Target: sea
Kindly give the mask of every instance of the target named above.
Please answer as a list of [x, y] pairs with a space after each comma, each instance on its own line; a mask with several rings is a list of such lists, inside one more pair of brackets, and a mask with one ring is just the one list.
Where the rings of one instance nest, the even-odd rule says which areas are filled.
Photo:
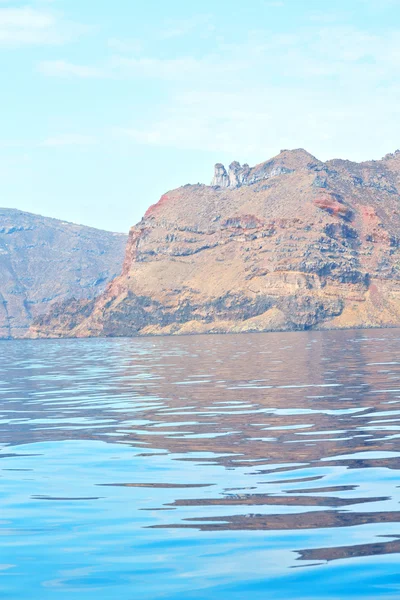
[[0, 342], [0, 598], [7, 600], [294, 600], [400, 599], [400, 329], [334, 331], [116, 339], [6, 340]]

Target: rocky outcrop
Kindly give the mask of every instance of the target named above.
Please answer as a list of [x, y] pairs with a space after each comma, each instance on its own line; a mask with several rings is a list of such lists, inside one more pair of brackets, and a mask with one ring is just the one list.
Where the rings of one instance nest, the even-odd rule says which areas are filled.
[[223, 164], [217, 163], [214, 168], [214, 176], [212, 180], [211, 185], [217, 187], [230, 187], [230, 180], [227, 172]]
[[121, 269], [126, 238], [124, 234], [116, 234], [10, 209], [0, 209], [0, 338], [21, 337], [25, 336], [33, 320], [43, 313], [48, 311], [53, 304], [73, 297], [77, 299], [88, 299], [93, 298], [103, 291], [107, 284]]
[[337, 159], [323, 163], [302, 149], [292, 151], [284, 150], [276, 157], [252, 168], [235, 162], [226, 170], [221, 163], [217, 165], [212, 185], [187, 185], [164, 195], [130, 231], [122, 274], [114, 280], [97, 299], [70, 304], [57, 304], [50, 313], [37, 319], [30, 333], [34, 336], [129, 336], [133, 335], [257, 331], [400, 325], [400, 194], [400, 153], [390, 154], [380, 161], [357, 163]]
[[217, 163], [214, 168], [214, 176], [210, 185], [216, 187], [231, 188], [231, 189], [239, 187], [243, 185], [249, 185], [284, 174], [292, 173], [293, 169], [288, 168], [283, 165], [275, 165], [274, 161], [268, 162], [251, 169], [247, 163], [241, 166], [239, 162], [235, 161], [230, 164], [227, 172], [223, 164]]

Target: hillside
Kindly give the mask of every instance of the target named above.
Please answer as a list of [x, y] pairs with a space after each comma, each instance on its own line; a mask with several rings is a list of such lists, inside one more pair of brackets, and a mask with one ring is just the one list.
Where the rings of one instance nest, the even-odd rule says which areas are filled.
[[24, 337], [34, 318], [47, 311], [53, 303], [63, 301], [72, 297], [79, 299], [91, 299], [102, 291], [111, 278], [120, 272], [126, 240], [126, 236], [52, 219], [12, 209], [0, 208], [0, 338]]
[[55, 305], [51, 313], [38, 319], [31, 331], [32, 336], [123, 336], [172, 333], [264, 331], [321, 328], [400, 326], [400, 151], [389, 154], [381, 160], [356, 163], [344, 160], [319, 161], [303, 149], [289, 151], [284, 149], [277, 157], [252, 168], [235, 162], [227, 169], [218, 163], [211, 185], [187, 185], [165, 194], [158, 203], [150, 207], [141, 222], [131, 229], [122, 272], [95, 301]]

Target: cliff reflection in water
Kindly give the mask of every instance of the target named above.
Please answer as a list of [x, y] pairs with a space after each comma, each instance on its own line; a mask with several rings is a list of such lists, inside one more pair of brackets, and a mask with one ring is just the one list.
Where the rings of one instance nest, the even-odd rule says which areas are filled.
[[[141, 480], [138, 471], [123, 480], [109, 472], [97, 484], [98, 497], [120, 487], [132, 503], [141, 487], [158, 491], [148, 511], [166, 510], [162, 521], [142, 522], [149, 537], [159, 530], [196, 530], [199, 537], [205, 532], [238, 531], [293, 532], [307, 530], [318, 530], [346, 528], [346, 540], [330, 542], [301, 549], [293, 539], [293, 565], [399, 553], [400, 523], [398, 472], [400, 468], [400, 331], [378, 330], [139, 339], [101, 340], [21, 341], [0, 344], [0, 436], [4, 446], [0, 456], [5, 464], [8, 457], [19, 454], [18, 446], [49, 442], [89, 440], [142, 448], [142, 462], [149, 456], [171, 456], [191, 479], [167, 480], [168, 470], [152, 473], [152, 480]], [[219, 469], [222, 488], [218, 489], [215, 468]]]
[[0, 425], [2, 441], [12, 445], [47, 440], [78, 439], [95, 439], [130, 442], [176, 452], [210, 452], [230, 455], [213, 457], [215, 461], [227, 465], [257, 465], [260, 460], [276, 472], [277, 463], [312, 463], [345, 454], [352, 455], [339, 461], [349, 466], [399, 466], [399, 458], [354, 458], [355, 453], [377, 451], [398, 451], [400, 387], [400, 336], [390, 330], [383, 332], [345, 332], [187, 337], [131, 340], [27, 341], [3, 344], [0, 371], [1, 379], [2, 409], [11, 418]]

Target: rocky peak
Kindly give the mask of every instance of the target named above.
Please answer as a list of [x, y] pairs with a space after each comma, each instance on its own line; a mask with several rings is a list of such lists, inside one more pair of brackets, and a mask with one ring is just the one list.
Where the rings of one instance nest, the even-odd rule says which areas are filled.
[[214, 176], [211, 183], [211, 186], [218, 187], [230, 187], [230, 180], [227, 172], [223, 164], [219, 163], [216, 163], [214, 169]]
[[242, 166], [240, 164], [238, 161], [233, 161], [229, 166], [229, 177], [230, 187], [233, 188], [238, 187], [244, 183], [250, 169], [248, 165], [246, 164]]
[[215, 164], [214, 176], [210, 186], [228, 188], [232, 189], [237, 188], [243, 185], [251, 185], [260, 181], [283, 175], [289, 174], [302, 169], [317, 169], [322, 163], [312, 155], [303, 149], [295, 150], [282, 150], [278, 156], [266, 162], [251, 167], [247, 164], [242, 165], [237, 161], [232, 161], [227, 171], [222, 163]]
[[389, 160], [395, 158], [399, 158], [400, 156], [400, 149], [398, 149], [393, 152], [394, 153], [389, 153], [384, 156], [382, 160]]
[[313, 169], [318, 166], [324, 164], [310, 153], [301, 147], [297, 149], [289, 150], [281, 150], [280, 154], [276, 156], [273, 160], [277, 163], [283, 166], [294, 170], [307, 169]]
[[228, 188], [232, 189], [237, 188], [243, 185], [250, 185], [262, 180], [264, 180], [284, 174], [291, 173], [295, 169], [289, 169], [276, 163], [272, 160], [252, 168], [247, 164], [240, 165], [239, 161], [235, 161], [230, 164], [228, 172], [221, 163], [216, 163], [214, 171], [214, 176], [210, 186]]
[[241, 166], [238, 161], [234, 161], [229, 165], [228, 172], [222, 163], [217, 163], [214, 168], [214, 176], [210, 185], [217, 187], [221, 187], [236, 188], [246, 182], [246, 178], [250, 170], [248, 163]]

